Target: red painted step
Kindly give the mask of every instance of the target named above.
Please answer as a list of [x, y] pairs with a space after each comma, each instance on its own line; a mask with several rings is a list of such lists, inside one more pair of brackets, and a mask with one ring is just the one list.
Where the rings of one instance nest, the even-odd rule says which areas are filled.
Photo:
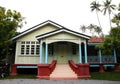
[[53, 80], [77, 80], [78, 79], [77, 74], [75, 74], [71, 68], [70, 68], [68, 64], [57, 64], [55, 69], [50, 76], [50, 79]]

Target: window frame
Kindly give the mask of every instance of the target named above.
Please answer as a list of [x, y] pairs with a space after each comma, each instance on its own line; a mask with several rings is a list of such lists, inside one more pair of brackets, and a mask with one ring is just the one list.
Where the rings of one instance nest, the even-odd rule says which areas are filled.
[[35, 55], [39, 55], [39, 42], [35, 41], [21, 41], [20, 55], [33, 55], [31, 56]]

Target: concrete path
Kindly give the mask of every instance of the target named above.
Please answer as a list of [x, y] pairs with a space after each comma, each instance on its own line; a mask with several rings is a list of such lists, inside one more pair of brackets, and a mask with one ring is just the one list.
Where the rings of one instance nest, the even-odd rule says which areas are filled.
[[50, 80], [72, 80], [70, 79], [74, 80], [77, 80], [78, 78], [77, 79], [77, 74], [75, 74], [68, 64], [57, 64], [55, 68], [55, 69], [50, 76]]
[[98, 80], [46, 80], [32, 79], [10, 79], [8, 80], [0, 80], [0, 84], [120, 84], [120, 81], [112, 81]]

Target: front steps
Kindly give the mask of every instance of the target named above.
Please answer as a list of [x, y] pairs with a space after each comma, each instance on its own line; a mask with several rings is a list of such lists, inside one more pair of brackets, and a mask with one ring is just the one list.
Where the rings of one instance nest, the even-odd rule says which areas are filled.
[[78, 79], [77, 74], [75, 74], [68, 64], [57, 64], [54, 70], [51, 74], [50, 76], [50, 80], [77, 80]]

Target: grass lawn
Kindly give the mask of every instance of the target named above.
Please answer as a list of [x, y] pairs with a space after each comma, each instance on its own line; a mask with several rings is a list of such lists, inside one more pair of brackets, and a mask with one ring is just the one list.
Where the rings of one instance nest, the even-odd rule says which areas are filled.
[[3, 79], [22, 79], [20, 78], [25, 79], [36, 79], [36, 75], [28, 75], [20, 74], [16, 76], [8, 76], [4, 78], [0, 78]]
[[[89, 79], [96, 80], [107, 80], [116, 81], [120, 81], [120, 72], [106, 72], [102, 73], [96, 72], [91, 72], [91, 78]], [[2, 80], [7, 79], [21, 79], [19, 78], [26, 79], [37, 79], [36, 76], [37, 75], [28, 75], [20, 74], [16, 76], [9, 76], [5, 78], [1, 78]]]
[[102, 73], [96, 72], [91, 72], [91, 78], [89, 79], [102, 80], [109, 80], [116, 81], [120, 81], [120, 72], [106, 72]]

